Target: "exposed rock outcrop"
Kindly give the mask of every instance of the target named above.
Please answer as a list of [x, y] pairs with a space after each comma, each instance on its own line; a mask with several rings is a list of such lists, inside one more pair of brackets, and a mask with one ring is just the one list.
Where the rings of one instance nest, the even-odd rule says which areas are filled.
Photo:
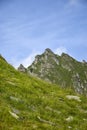
[[18, 68], [19, 71], [22, 72], [26, 72], [26, 68], [21, 64], [20, 65]]
[[84, 62], [79, 62], [77, 61], [73, 58], [67, 54], [64, 53], [63, 52], [61, 56], [55, 54], [48, 48], [47, 48], [42, 55], [38, 55], [35, 57], [35, 61], [32, 64], [32, 65], [27, 68], [28, 73], [38, 77], [52, 83], [57, 84], [64, 88], [67, 87], [71, 87], [77, 92], [81, 94], [83, 93], [87, 93], [87, 66], [86, 61]]

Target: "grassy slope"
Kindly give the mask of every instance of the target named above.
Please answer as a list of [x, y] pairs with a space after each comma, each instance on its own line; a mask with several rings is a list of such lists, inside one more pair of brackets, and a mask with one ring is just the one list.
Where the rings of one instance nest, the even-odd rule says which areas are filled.
[[[70, 129], [75, 130], [86, 130], [87, 128], [87, 98], [83, 96], [80, 96], [81, 102], [79, 102], [75, 100], [70, 100], [66, 98], [66, 95], [72, 94], [76, 95], [73, 91], [69, 90], [63, 90], [58, 87], [59, 86], [52, 85], [40, 80], [26, 75], [18, 72], [13, 67], [8, 64], [1, 57], [0, 60], [0, 130], [49, 130], [66, 130]], [[72, 121], [66, 121], [66, 119], [70, 116], [74, 117]], [[11, 113], [15, 113], [18, 118], [17, 120]]]

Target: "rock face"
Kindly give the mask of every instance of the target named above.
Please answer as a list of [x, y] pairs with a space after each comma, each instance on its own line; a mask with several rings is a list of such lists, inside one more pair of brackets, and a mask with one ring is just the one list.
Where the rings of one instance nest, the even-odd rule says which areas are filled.
[[64, 53], [60, 56], [59, 56], [55, 54], [48, 48], [49, 49], [46, 49], [44, 53], [42, 55], [38, 55], [35, 57], [35, 61], [32, 64], [32, 65], [27, 68], [27, 72], [32, 75], [36, 76], [40, 78], [55, 84], [57, 84], [64, 88], [66, 87], [70, 87], [74, 89], [77, 92], [82, 94], [83, 93], [87, 93], [87, 63], [81, 62], [76, 61], [75, 59], [68, 55]]
[[26, 72], [26, 68], [21, 64], [20, 65], [18, 68], [19, 71], [22, 72]]

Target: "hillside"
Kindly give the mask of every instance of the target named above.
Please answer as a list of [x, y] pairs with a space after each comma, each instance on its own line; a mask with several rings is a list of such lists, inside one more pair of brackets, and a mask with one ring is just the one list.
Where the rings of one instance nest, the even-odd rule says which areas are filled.
[[33, 77], [29, 75], [29, 76], [16, 70], [10, 65], [7, 63], [5, 59], [1, 56], [0, 57], [0, 130], [70, 130], [68, 129], [75, 130], [86, 130], [87, 128], [87, 97], [77, 94], [75, 92], [70, 89], [62, 89], [59, 87], [43, 81], [39, 79]]
[[83, 61], [84, 62], [79, 62], [67, 54], [63, 53], [62, 54], [61, 56], [54, 54], [50, 49], [46, 49], [44, 53], [40, 55], [38, 55], [35, 57], [35, 61], [27, 68], [28, 73], [32, 75], [40, 78], [55, 84], [59, 85], [63, 88], [69, 87], [70, 89], [70, 87], [77, 92], [81, 94], [87, 94], [87, 62]]

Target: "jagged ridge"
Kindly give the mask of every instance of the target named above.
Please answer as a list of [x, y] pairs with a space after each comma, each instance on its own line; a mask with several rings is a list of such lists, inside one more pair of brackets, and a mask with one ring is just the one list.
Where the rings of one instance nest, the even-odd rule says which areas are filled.
[[73, 58], [67, 54], [63, 53], [61, 54], [63, 55], [59, 56], [53, 53], [50, 49], [46, 49], [44, 53], [41, 55], [37, 55], [35, 58], [35, 60], [32, 64], [32, 65], [27, 68], [29, 74], [31, 74], [45, 80], [55, 84], [57, 84], [64, 88], [66, 87], [70, 87], [74, 89], [76, 92], [81, 93], [85, 93], [86, 95], [87, 91], [87, 63], [85, 62], [79, 62], [77, 61]]

